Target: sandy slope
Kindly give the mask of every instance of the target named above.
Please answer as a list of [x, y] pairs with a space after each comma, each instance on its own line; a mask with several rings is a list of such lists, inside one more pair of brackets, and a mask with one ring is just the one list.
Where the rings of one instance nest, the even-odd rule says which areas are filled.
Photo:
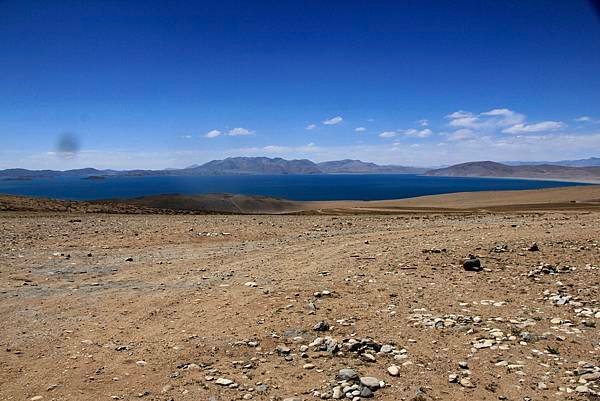
[[388, 210], [408, 208], [425, 209], [465, 209], [498, 208], [507, 207], [528, 209], [532, 207], [554, 206], [556, 208], [587, 207], [600, 207], [600, 185], [584, 186], [515, 191], [498, 191], [468, 192], [449, 194], [418, 197], [406, 199], [362, 202], [355, 201], [331, 202], [314, 202], [305, 206], [307, 210], [312, 209], [359, 209]]

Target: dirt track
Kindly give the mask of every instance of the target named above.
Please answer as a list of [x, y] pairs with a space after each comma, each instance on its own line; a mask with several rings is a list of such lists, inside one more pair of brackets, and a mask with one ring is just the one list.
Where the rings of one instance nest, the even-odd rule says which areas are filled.
[[[300, 400], [314, 399], [313, 390], [331, 397], [338, 370], [347, 367], [385, 381], [386, 387], [375, 392], [375, 400], [413, 399], [420, 386], [428, 399], [461, 400], [584, 399], [590, 395], [574, 391], [588, 361], [590, 373], [599, 365], [600, 337], [597, 325], [600, 315], [600, 212], [550, 212], [546, 213], [378, 216], [209, 216], [30, 214], [0, 214], [0, 318], [4, 323], [0, 329], [0, 392], [2, 400], [28, 400], [39, 395], [45, 400], [100, 400], [121, 399], [184, 400], [283, 399], [296, 396]], [[342, 340], [368, 338], [380, 345], [393, 345], [393, 352], [347, 351]], [[468, 253], [479, 255], [486, 270], [466, 273], [459, 264]], [[333, 353], [308, 345], [318, 337], [331, 336], [341, 347]], [[558, 266], [560, 274], [526, 274], [544, 263]], [[448, 382], [451, 373], [469, 379], [474, 388]], [[312, 327], [322, 320], [333, 326], [330, 331], [316, 332]], [[553, 293], [574, 296], [558, 306]], [[499, 340], [488, 348], [474, 349], [493, 336]], [[232, 388], [216, 384], [218, 378], [233, 380]], [[394, 378], [386, 370], [396, 364], [400, 375]], [[536, 240], [540, 252], [523, 250]], [[588, 382], [586, 389], [598, 391], [600, 382]], [[491, 251], [500, 242], [507, 250]], [[468, 362], [468, 369], [459, 368], [460, 361]], [[325, 289], [332, 295], [314, 296]], [[366, 354], [374, 355], [375, 362], [368, 362]]]

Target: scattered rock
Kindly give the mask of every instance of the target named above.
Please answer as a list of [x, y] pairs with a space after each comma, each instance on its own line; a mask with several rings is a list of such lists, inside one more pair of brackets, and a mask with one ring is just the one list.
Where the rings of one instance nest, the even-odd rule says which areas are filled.
[[225, 378], [220, 377], [215, 380], [216, 385], [217, 384], [223, 386], [228, 386], [234, 383], [233, 380], [232, 380]]
[[392, 376], [398, 376], [400, 372], [398, 366], [394, 365], [391, 366], [387, 368], [388, 373]]
[[321, 321], [319, 322], [313, 326], [313, 330], [316, 331], [327, 331], [330, 329], [330, 325], [326, 322], [325, 321]]
[[373, 390], [374, 389], [378, 389], [381, 387], [380, 382], [380, 380], [374, 377], [368, 376], [361, 376], [359, 380], [362, 385], [367, 387]]
[[358, 378], [358, 374], [355, 370], [348, 368], [347, 368], [339, 370], [337, 375], [337, 379], [341, 381], [352, 381], [357, 379]]
[[466, 388], [474, 388], [475, 386], [468, 377], [466, 377], [461, 379], [460, 378], [459, 384], [460, 382], [460, 385]]
[[472, 255], [469, 255], [469, 257], [463, 260], [463, 267], [465, 271], [468, 271], [479, 272], [483, 270], [481, 263], [479, 259]]

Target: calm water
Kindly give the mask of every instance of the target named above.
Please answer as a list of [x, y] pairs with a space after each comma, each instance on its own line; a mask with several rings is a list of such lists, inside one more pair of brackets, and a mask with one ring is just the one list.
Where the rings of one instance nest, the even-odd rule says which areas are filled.
[[77, 200], [83, 200], [136, 197], [140, 196], [172, 193], [189, 194], [218, 193], [229, 193], [253, 195], [263, 195], [298, 200], [371, 200], [404, 198], [425, 195], [471, 191], [532, 189], [576, 185], [580, 184], [552, 181], [480, 178], [432, 177], [413, 175], [386, 175], [309, 175], [182, 177], [117, 177], [100, 180], [87, 180], [79, 178], [67, 178], [37, 179], [29, 181], [0, 181], [0, 193]]

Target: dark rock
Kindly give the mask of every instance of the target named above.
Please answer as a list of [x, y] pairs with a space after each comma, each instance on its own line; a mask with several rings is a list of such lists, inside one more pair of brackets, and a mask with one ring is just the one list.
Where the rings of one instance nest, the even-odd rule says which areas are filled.
[[373, 397], [373, 391], [367, 387], [366, 386], [362, 388], [360, 393], [360, 397], [364, 398], [368, 398]]
[[327, 322], [323, 321], [319, 321], [314, 327], [313, 325], [313, 330], [318, 331], [327, 331], [330, 329], [330, 325]]
[[463, 260], [463, 267], [465, 271], [471, 271], [478, 272], [483, 270], [481, 263], [479, 259], [472, 255], [469, 255], [469, 257]]

